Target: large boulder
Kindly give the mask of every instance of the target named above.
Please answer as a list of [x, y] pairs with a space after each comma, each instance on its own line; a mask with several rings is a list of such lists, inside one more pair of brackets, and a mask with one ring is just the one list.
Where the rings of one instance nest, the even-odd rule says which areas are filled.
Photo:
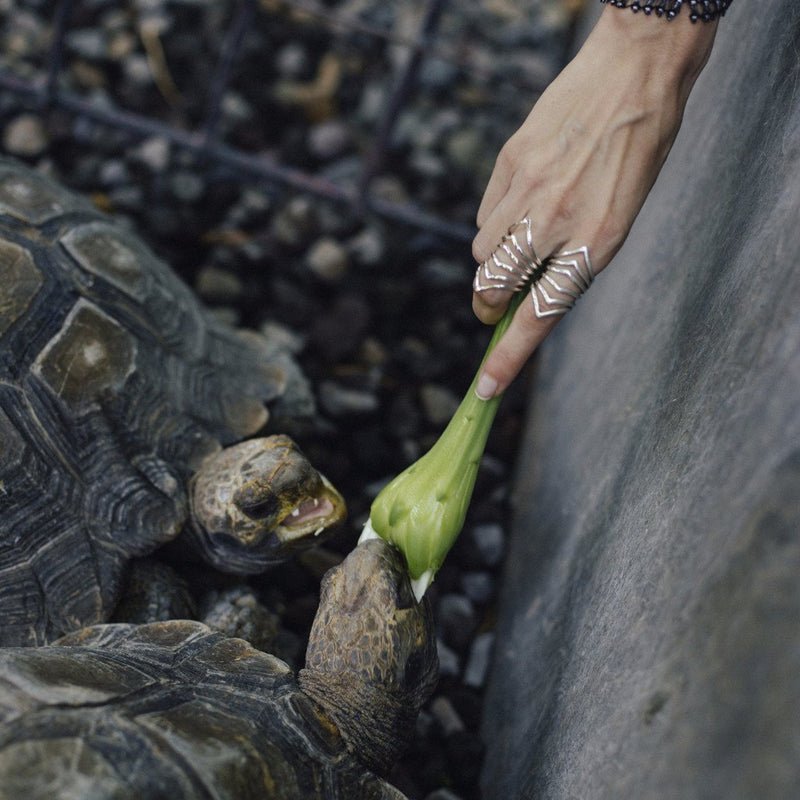
[[795, 0], [737, 0], [722, 21], [712, 59], [695, 88], [678, 141], [627, 243], [612, 264], [540, 351], [518, 473], [516, 518], [497, 633], [484, 733], [489, 749], [483, 780], [486, 798], [638, 798], [771, 798], [800, 798], [800, 229], [800, 4]]

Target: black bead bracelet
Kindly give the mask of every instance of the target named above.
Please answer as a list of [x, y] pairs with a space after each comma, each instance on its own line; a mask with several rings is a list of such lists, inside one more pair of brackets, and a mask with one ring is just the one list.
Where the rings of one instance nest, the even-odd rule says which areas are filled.
[[691, 22], [703, 21], [708, 22], [724, 15], [733, 0], [601, 0], [601, 2], [610, 4], [619, 8], [629, 8], [635, 13], [641, 11], [646, 15], [653, 13], [660, 17], [664, 17], [670, 20], [676, 16], [684, 5], [688, 5]]

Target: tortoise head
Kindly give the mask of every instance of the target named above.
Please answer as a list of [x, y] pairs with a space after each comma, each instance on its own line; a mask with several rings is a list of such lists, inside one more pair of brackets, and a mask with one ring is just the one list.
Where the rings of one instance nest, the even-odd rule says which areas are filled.
[[338, 727], [353, 754], [369, 767], [379, 772], [387, 771], [410, 742], [418, 712], [433, 692], [438, 676], [438, 661], [431, 607], [426, 597], [421, 604], [415, 599], [401, 553], [382, 540], [372, 539], [357, 546], [340, 565], [328, 571], [323, 579], [319, 608], [311, 631], [304, 669], [299, 672], [300, 687], [319, 704]]
[[294, 442], [287, 436], [275, 435], [249, 440], [224, 449], [205, 458], [191, 482], [191, 522], [189, 535], [204, 559], [222, 571], [240, 574], [255, 574], [261, 572], [270, 564], [284, 559], [292, 553], [320, 543], [346, 516], [346, 505], [341, 495], [309, 462]]

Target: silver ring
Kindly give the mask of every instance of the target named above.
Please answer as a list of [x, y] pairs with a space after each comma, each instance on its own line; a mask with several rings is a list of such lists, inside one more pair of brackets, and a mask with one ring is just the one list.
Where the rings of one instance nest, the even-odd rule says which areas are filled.
[[[539, 319], [566, 314], [574, 305], [576, 300], [588, 289], [595, 277], [587, 246], [554, 254], [542, 260], [537, 256], [533, 243], [531, 218], [527, 217], [510, 227], [493, 254], [478, 267], [473, 282], [474, 292], [481, 292], [496, 289], [515, 292], [530, 288], [535, 314]], [[519, 241], [524, 228], [524, 240]]]

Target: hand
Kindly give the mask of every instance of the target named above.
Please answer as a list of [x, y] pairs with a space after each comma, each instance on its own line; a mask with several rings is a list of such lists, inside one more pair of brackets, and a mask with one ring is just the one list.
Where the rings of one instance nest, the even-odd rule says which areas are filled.
[[[686, 13], [670, 21], [607, 6], [578, 54], [545, 91], [522, 126], [501, 150], [477, 215], [479, 231], [473, 242], [473, 256], [480, 263], [490, 256], [510, 226], [528, 216], [533, 219], [533, 242], [540, 258], [587, 245], [595, 275], [606, 266], [623, 243], [656, 178], [678, 132], [687, 98], [711, 51], [717, 23], [691, 23]], [[485, 362], [476, 392], [484, 399], [501, 394], [561, 317], [537, 319], [530, 299], [520, 304], [510, 327]], [[473, 310], [484, 323], [495, 324], [507, 309], [510, 293], [494, 289], [473, 294]]]

